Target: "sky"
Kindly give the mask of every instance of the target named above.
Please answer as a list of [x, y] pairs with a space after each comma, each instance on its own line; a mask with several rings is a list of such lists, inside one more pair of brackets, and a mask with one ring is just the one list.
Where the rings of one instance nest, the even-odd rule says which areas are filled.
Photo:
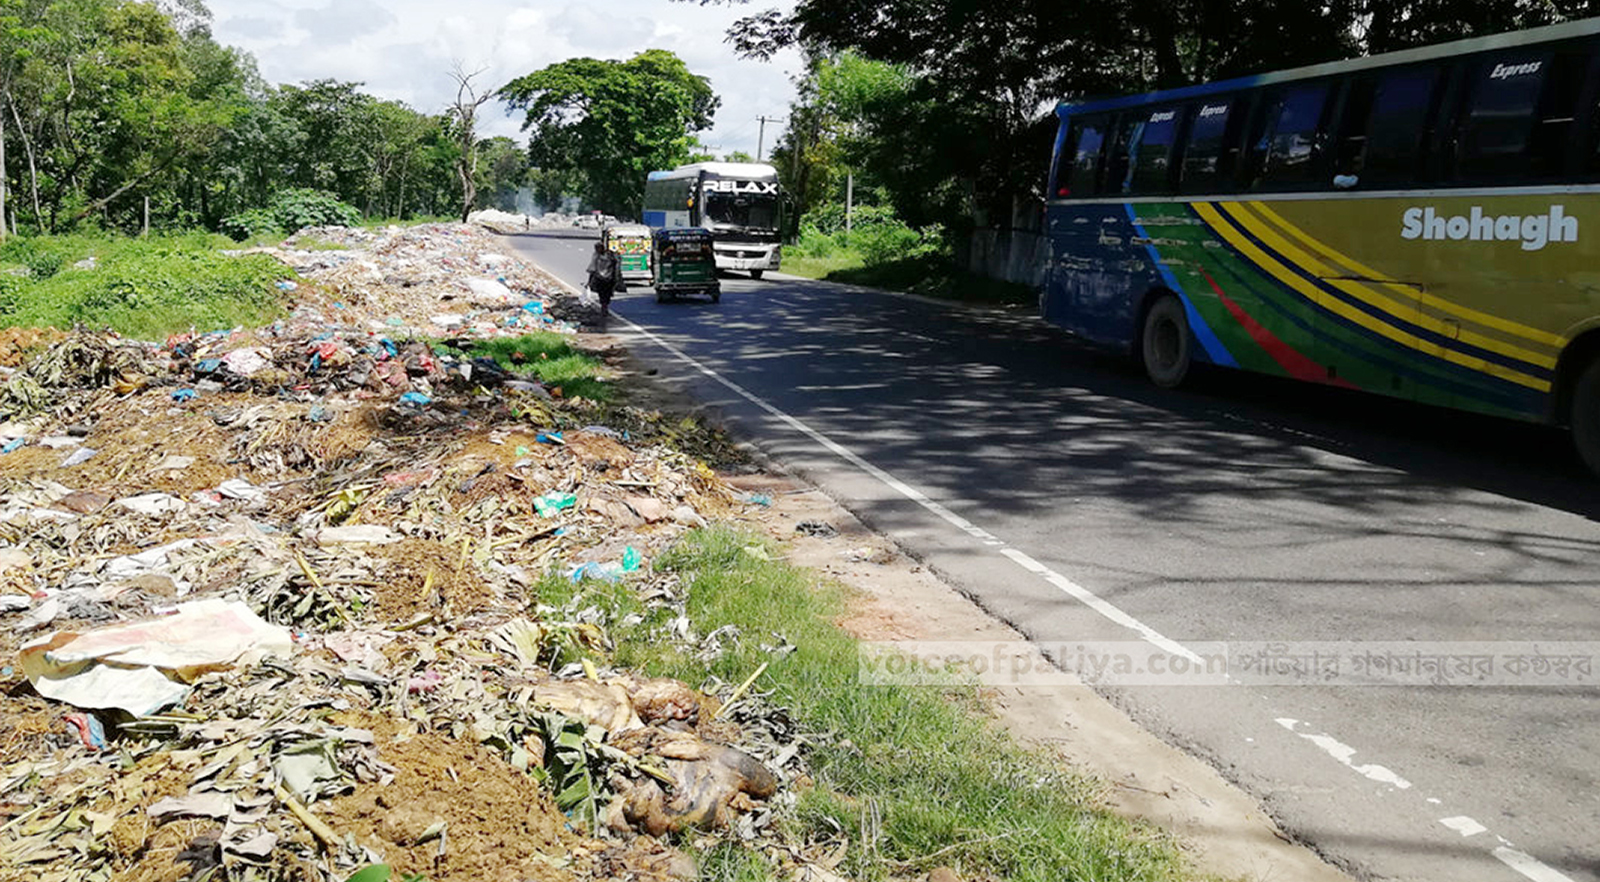
[[[754, 156], [759, 146], [769, 151], [784, 123], [767, 122], [763, 140], [758, 116], [785, 118], [795, 90], [790, 78], [802, 69], [800, 58], [791, 49], [766, 62], [740, 59], [724, 40], [727, 27], [740, 17], [768, 8], [790, 8], [793, 0], [751, 0], [750, 5], [710, 6], [664, 0], [537, 0], [521, 3], [503, 0], [209, 0], [215, 40], [253, 53], [262, 76], [273, 84], [293, 84], [321, 78], [363, 82], [368, 94], [404, 102], [422, 112], [441, 112], [454, 97], [453, 62], [468, 71], [483, 70], [473, 82], [491, 90], [544, 66], [577, 56], [624, 60], [646, 49], [667, 49], [681, 57], [692, 72], [707, 77], [722, 102], [711, 128], [698, 136], [718, 156], [740, 150]], [[525, 144], [520, 115], [507, 117], [503, 103], [491, 102], [480, 111], [480, 136], [507, 135]]]

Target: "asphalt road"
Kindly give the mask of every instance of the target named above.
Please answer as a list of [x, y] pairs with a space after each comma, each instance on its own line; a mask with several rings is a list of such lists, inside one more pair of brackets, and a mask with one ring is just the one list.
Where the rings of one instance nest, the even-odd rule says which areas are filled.
[[[774, 457], [814, 482], [985, 607], [1065, 658], [1090, 641], [1116, 641], [1179, 654], [1222, 641], [1405, 641], [1427, 651], [1431, 641], [1532, 641], [1553, 654], [1560, 642], [1600, 641], [1600, 485], [1583, 472], [1561, 435], [1550, 430], [1230, 372], [1201, 370], [1181, 391], [1157, 390], [1124, 360], [1087, 349], [1026, 313], [977, 312], [908, 297], [782, 277], [756, 282], [731, 273], [721, 302], [655, 303], [648, 290], [617, 299], [611, 330]], [[1439, 880], [1600, 880], [1600, 687], [1529, 686], [1503, 680], [1491, 686], [1221, 685], [1107, 686], [1103, 691], [1156, 734], [1206, 759], [1261, 800], [1285, 828], [1358, 877]], [[592, 237], [512, 236], [522, 253], [574, 284], [580, 284]]]

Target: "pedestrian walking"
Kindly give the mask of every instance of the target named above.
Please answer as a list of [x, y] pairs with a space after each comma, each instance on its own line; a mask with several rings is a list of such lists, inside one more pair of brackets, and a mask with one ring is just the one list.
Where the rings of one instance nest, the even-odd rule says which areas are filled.
[[620, 260], [617, 254], [606, 247], [604, 241], [596, 241], [594, 249], [594, 254], [588, 266], [587, 287], [598, 296], [601, 306], [602, 317], [609, 316], [609, 305], [618, 286], [620, 274]]

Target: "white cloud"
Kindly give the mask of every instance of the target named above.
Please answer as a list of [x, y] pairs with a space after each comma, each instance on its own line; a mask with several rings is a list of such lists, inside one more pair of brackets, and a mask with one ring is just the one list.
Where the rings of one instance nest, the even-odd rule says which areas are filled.
[[[508, 0], [454, 0], [446, 5], [424, 0], [387, 0], [380, 6], [372, 0], [210, 0], [216, 40], [254, 53], [264, 78], [278, 84], [326, 78], [363, 82], [370, 94], [404, 102], [422, 111], [437, 112], [455, 95], [451, 67], [457, 61], [468, 71], [483, 70], [475, 82], [489, 89], [545, 66], [577, 56], [624, 59], [650, 48], [666, 49], [679, 55], [694, 73], [706, 76], [722, 102], [712, 128], [699, 136], [717, 152], [757, 152], [758, 116], [785, 117], [794, 92], [790, 77], [801, 69], [797, 53], [785, 52], [769, 63], [739, 59], [723, 39], [728, 26], [744, 15], [775, 5], [789, 7], [793, 0], [726, 6], [651, 0], [611, 0], [605, 4], [551, 0], [521, 4]], [[484, 134], [513, 136], [521, 141], [520, 118], [509, 118], [499, 106], [482, 115]], [[782, 127], [768, 123], [764, 147], [770, 148]]]

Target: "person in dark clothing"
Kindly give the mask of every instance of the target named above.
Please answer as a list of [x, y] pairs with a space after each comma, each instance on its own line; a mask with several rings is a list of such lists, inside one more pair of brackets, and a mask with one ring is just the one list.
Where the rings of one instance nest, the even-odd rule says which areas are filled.
[[617, 288], [620, 275], [620, 260], [617, 254], [606, 247], [603, 241], [596, 241], [594, 254], [588, 267], [588, 276], [587, 287], [597, 295], [601, 304], [602, 316], [609, 316], [609, 305]]

